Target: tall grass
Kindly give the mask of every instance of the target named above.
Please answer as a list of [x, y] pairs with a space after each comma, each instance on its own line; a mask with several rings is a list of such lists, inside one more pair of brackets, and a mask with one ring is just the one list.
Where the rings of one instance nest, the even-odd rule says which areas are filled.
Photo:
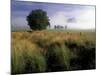
[[53, 32], [47, 31], [43, 30], [45, 31], [35, 31], [30, 33], [28, 32], [12, 32], [12, 54], [11, 58], [12, 64], [11, 62], [12, 70], [12, 74], [30, 73], [43, 72], [61, 71], [76, 70], [82, 69], [80, 70], [87, 69], [95, 69], [95, 33], [89, 32], [88, 33], [84, 32]]
[[42, 55], [39, 48], [33, 43], [31, 43], [26, 40], [21, 40], [19, 41], [18, 40], [14, 41], [14, 43], [12, 45], [12, 73], [27, 73], [36, 72], [40, 72], [45, 71], [46, 67], [46, 64], [44, 56]]
[[60, 42], [54, 42], [56, 43], [52, 43], [48, 48], [47, 55], [47, 59], [48, 65], [47, 63], [48, 67], [48, 71], [56, 71], [69, 70], [70, 68], [70, 63], [71, 53], [69, 49], [63, 44], [58, 43]]

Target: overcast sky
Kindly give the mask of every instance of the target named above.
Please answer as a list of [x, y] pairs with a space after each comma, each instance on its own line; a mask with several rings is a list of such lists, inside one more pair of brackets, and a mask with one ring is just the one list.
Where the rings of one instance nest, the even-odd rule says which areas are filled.
[[27, 24], [28, 24], [26, 20], [26, 18], [32, 10], [38, 9], [42, 9], [47, 12], [47, 14], [50, 20], [51, 28], [53, 28], [55, 24], [56, 25], [60, 25], [64, 26], [66, 25], [69, 27], [67, 28], [78, 29], [94, 29], [95, 27], [95, 6], [82, 5], [66, 4], [62, 4], [48, 3], [32, 2], [15, 1], [14, 1], [12, 1], [11, 6], [11, 25], [12, 29], [23, 28], [21, 29], [25, 28], [29, 28]]

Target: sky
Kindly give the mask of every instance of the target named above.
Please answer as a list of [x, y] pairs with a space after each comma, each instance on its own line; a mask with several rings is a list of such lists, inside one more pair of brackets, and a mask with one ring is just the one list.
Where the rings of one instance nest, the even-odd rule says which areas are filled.
[[11, 24], [12, 30], [19, 29], [30, 29], [26, 20], [26, 18], [32, 10], [39, 9], [41, 9], [47, 12], [47, 16], [49, 17], [51, 28], [52, 29], [53, 29], [55, 24], [56, 25], [66, 26], [70, 29], [95, 29], [95, 6], [84, 5], [70, 4], [50, 3], [36, 2], [16, 1], [12, 1], [11, 4]]

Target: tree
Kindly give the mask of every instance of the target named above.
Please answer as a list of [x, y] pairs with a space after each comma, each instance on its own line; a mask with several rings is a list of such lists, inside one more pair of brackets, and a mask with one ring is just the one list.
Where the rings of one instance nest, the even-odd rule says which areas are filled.
[[56, 29], [57, 27], [55, 24], [54, 28]]
[[47, 28], [47, 26], [50, 26], [49, 19], [46, 12], [41, 9], [35, 9], [37, 10], [32, 10], [28, 16], [27, 17], [28, 24], [32, 30], [42, 30]]

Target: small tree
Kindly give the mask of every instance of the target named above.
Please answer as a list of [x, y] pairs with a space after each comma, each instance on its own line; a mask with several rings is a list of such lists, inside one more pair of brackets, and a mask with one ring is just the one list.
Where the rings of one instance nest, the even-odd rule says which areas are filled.
[[37, 10], [32, 10], [28, 16], [27, 17], [28, 24], [32, 30], [42, 30], [47, 28], [47, 26], [50, 26], [49, 20], [46, 12], [41, 9], [35, 9]]
[[57, 27], [55, 24], [54, 28], [56, 29]]

